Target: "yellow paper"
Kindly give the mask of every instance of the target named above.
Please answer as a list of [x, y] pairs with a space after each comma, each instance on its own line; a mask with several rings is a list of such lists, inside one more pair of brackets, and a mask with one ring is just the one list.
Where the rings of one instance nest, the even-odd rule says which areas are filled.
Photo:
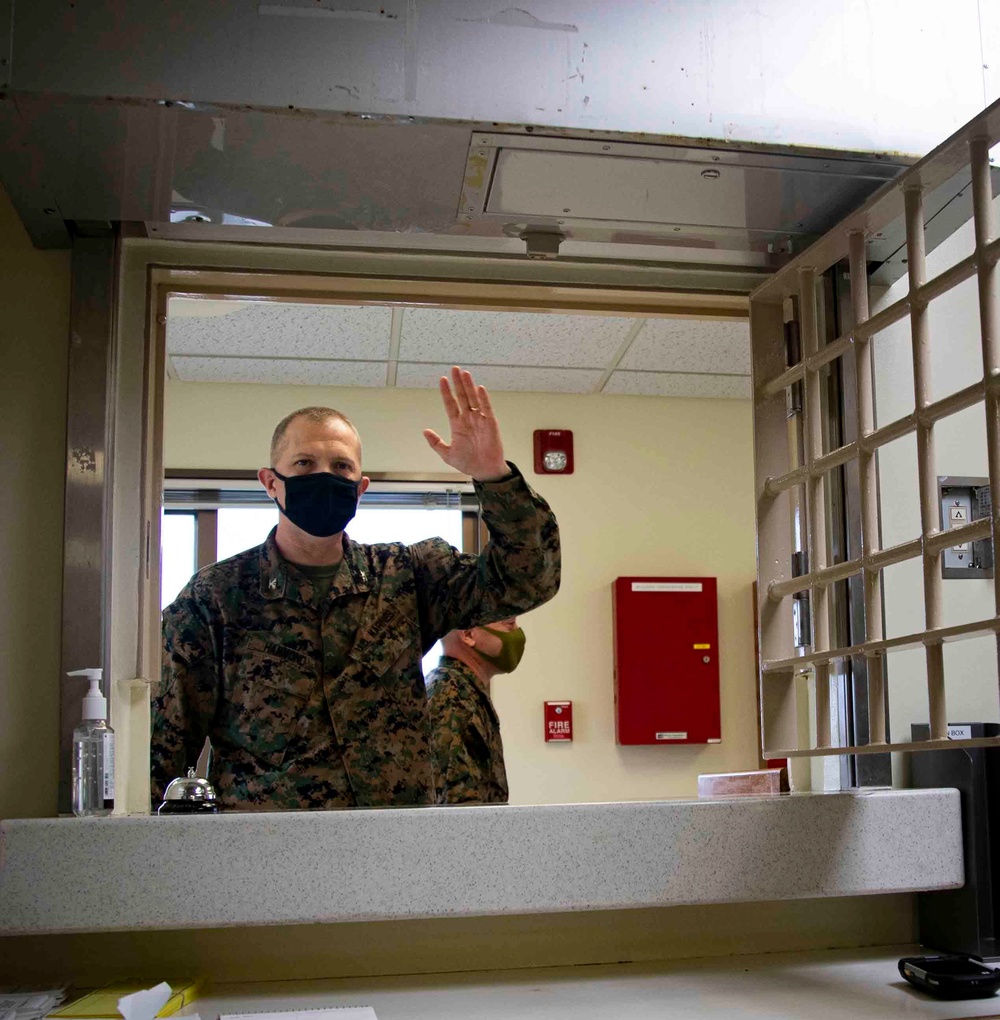
[[[118, 999], [141, 990], [148, 985], [140, 983], [132, 984], [115, 984], [91, 992], [50, 1014], [49, 1017], [65, 1020], [121, 1020], [121, 1015], [117, 1007]], [[157, 1017], [169, 1017], [196, 998], [200, 988], [200, 982], [188, 980], [168, 981], [173, 993], [161, 1010], [157, 1013]]]

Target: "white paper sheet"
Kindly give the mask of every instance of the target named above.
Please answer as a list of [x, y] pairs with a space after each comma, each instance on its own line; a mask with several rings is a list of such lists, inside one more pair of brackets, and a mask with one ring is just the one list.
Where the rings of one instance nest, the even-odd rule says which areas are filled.
[[42, 991], [12, 992], [0, 992], [0, 1020], [36, 1020], [47, 1015], [61, 1004], [65, 997], [65, 987]]
[[172, 989], [166, 982], [162, 982], [152, 988], [140, 991], [123, 997], [118, 1000], [118, 1008], [125, 1020], [153, 1020], [172, 995]]

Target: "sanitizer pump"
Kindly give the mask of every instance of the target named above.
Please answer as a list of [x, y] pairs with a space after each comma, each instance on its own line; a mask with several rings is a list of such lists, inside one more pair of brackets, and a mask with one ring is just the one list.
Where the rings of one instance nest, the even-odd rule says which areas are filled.
[[83, 721], [73, 732], [73, 761], [72, 766], [73, 810], [76, 816], [108, 815], [114, 808], [115, 767], [115, 739], [113, 730], [107, 724], [107, 702], [101, 691], [102, 668], [74, 670], [67, 675], [86, 677], [91, 685], [83, 700]]

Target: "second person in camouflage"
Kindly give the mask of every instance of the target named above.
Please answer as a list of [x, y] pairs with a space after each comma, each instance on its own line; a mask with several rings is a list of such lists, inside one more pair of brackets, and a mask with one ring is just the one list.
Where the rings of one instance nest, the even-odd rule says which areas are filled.
[[453, 631], [442, 640], [443, 654], [437, 667], [426, 677], [431, 719], [432, 757], [438, 804], [506, 803], [509, 796], [499, 719], [491, 698], [490, 681], [498, 674], [513, 672], [520, 661], [525, 644], [525, 635], [513, 617], [492, 625]]
[[420, 657], [446, 632], [525, 612], [552, 597], [559, 587], [559, 532], [550, 508], [504, 458], [499, 428], [486, 390], [457, 368], [439, 386], [451, 429], [450, 444], [428, 428], [423, 434], [447, 465], [473, 478], [491, 540], [479, 557], [459, 553], [442, 540], [366, 546], [351, 542], [343, 530], [369, 480], [361, 474], [361, 441], [348, 419], [326, 407], [290, 414], [275, 431], [270, 465], [257, 475], [281, 511], [278, 525], [263, 545], [201, 570], [164, 612], [162, 677], [153, 697], [152, 778], [154, 805], [168, 782], [194, 763], [207, 735], [215, 751], [211, 778], [225, 808], [250, 810], [422, 804], [434, 802], [426, 695]]

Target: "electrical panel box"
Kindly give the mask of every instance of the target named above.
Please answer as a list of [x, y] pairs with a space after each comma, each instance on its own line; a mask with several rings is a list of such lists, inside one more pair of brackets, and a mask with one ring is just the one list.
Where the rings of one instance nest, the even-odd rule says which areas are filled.
[[617, 577], [613, 590], [616, 734], [619, 745], [682, 744], [720, 743], [721, 736], [717, 596], [716, 579], [699, 577]]
[[[938, 478], [942, 530], [946, 531], [978, 519], [992, 517], [991, 493], [988, 478], [944, 476]], [[942, 575], [943, 579], [994, 578], [994, 553], [991, 539], [987, 538], [969, 543], [961, 543], [944, 550], [942, 557]]]

